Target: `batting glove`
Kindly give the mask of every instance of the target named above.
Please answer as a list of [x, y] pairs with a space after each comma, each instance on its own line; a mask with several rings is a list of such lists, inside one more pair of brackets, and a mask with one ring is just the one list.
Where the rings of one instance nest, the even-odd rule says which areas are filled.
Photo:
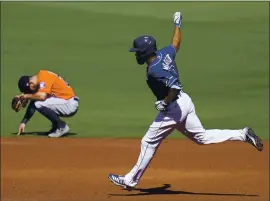
[[162, 99], [161, 101], [157, 101], [155, 104], [155, 108], [159, 111], [166, 111], [167, 105]]
[[181, 27], [182, 21], [182, 17], [181, 12], [177, 12], [173, 15], [174, 21], [175, 26], [180, 27]]

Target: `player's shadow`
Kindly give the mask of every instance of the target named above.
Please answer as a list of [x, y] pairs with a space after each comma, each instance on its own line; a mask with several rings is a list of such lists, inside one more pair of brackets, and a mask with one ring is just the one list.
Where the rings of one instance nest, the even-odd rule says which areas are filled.
[[[198, 195], [217, 196], [243, 196], [258, 197], [258, 195], [241, 194], [237, 194], [219, 193], [211, 193], [197, 192], [179, 191], [172, 190], [168, 189], [172, 186], [169, 184], [164, 184], [163, 186], [152, 188], [143, 189], [141, 188], [135, 188], [131, 191], [129, 191], [133, 194], [108, 194], [111, 196], [138, 196], [157, 195], [174, 195], [181, 194], [194, 195]], [[140, 193], [132, 193], [134, 191]], [[122, 189], [125, 190], [127, 189]]]
[[[33, 131], [31, 132], [25, 132], [21, 134], [22, 136], [25, 135], [42, 136], [46, 136], [47, 138], [49, 133], [47, 132]], [[61, 138], [64, 137], [74, 136], [78, 134], [76, 133], [71, 133], [73, 132], [69, 133], [68, 133], [61, 137]], [[15, 133], [16, 132], [12, 133], [13, 135], [17, 135], [17, 132]]]

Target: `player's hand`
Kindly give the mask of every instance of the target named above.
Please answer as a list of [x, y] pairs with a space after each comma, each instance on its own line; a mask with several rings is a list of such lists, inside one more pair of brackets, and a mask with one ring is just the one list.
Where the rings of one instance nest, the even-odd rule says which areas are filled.
[[181, 27], [182, 21], [182, 17], [181, 12], [177, 12], [173, 15], [174, 21], [175, 26], [180, 27]]
[[159, 111], [166, 111], [167, 105], [162, 99], [161, 101], [157, 101], [155, 104], [155, 108]]
[[25, 128], [25, 124], [23, 123], [21, 123], [18, 130], [18, 134], [16, 135], [20, 135], [24, 132]]

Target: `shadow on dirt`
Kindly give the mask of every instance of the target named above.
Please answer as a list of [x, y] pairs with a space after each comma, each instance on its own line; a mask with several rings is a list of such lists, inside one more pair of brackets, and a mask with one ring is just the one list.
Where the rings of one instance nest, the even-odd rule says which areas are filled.
[[[31, 132], [25, 132], [21, 134], [22, 136], [25, 135], [42, 136], [46, 136], [47, 137], [49, 133], [47, 132], [33, 131]], [[65, 137], [74, 136], [78, 134], [76, 133], [68, 133], [63, 136], [61, 138]], [[10, 134], [17, 135], [17, 131], [15, 134], [15, 132]]]
[[[169, 184], [163, 184], [163, 186], [152, 188], [145, 189], [139, 188], [135, 188], [130, 191], [131, 192], [138, 192], [140, 193], [130, 194], [108, 194], [111, 196], [138, 196], [157, 195], [169, 195], [169, 194], [173, 195], [180, 194], [195, 195], [199, 195], [218, 196], [249, 196], [258, 197], [258, 195], [239, 194], [235, 194], [219, 193], [209, 193], [197, 192], [179, 191], [172, 190], [168, 189], [172, 186]], [[126, 191], [128, 190], [124, 189], [122, 189]]]

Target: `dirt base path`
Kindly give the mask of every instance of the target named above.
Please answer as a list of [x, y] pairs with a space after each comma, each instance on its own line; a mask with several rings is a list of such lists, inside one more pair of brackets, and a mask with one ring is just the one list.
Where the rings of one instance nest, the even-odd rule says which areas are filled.
[[127, 173], [137, 160], [140, 147], [140, 140], [128, 139], [78, 139], [66, 138], [58, 139], [19, 137], [20, 138], [1, 138], [1, 201], [103, 201], [107, 200], [120, 201], [197, 201], [269, 201], [269, 141], [264, 141], [265, 147], [264, 152], [259, 152], [253, 147], [247, 144], [239, 142], [228, 142], [217, 145], [199, 146], [187, 140], [168, 140], [164, 141], [140, 183], [135, 190], [129, 192], [111, 184], [107, 178], [108, 173], [117, 173], [122, 174]]

